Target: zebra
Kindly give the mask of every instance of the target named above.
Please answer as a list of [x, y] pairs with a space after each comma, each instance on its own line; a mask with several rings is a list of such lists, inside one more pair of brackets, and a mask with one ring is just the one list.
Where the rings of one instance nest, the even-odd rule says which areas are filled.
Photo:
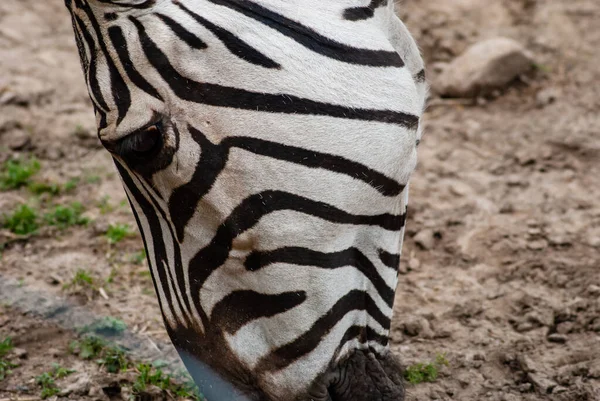
[[409, 178], [416, 165], [427, 89], [423, 61], [413, 37], [395, 13], [394, 1], [384, 0], [65, 0], [72, 22], [85, 80], [95, 113], [99, 139], [113, 157], [143, 239], [166, 330], [195, 382], [210, 400], [242, 400], [393, 401], [405, 399], [401, 365], [390, 352], [389, 337], [407, 209]]

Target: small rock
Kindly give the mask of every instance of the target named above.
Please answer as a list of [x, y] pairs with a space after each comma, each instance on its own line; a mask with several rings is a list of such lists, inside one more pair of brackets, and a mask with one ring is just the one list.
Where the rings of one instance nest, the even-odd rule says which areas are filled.
[[434, 337], [432, 329], [430, 324], [428, 320], [424, 318], [416, 317], [404, 323], [403, 328], [403, 332], [407, 335], [413, 337], [432, 338]]
[[56, 148], [54, 147], [50, 147], [46, 149], [45, 154], [45, 158], [46, 158], [53, 161], [61, 159], [64, 155], [64, 154], [61, 149]]
[[47, 278], [47, 280], [48, 284], [53, 285], [58, 285], [62, 284], [63, 281], [62, 280], [59, 276], [53, 273], [51, 273]]
[[138, 399], [146, 401], [161, 401], [166, 400], [166, 393], [157, 386], [152, 385], [147, 387], [146, 389], [138, 394]]
[[599, 296], [600, 294], [600, 286], [592, 284], [588, 286], [587, 291], [590, 295], [595, 296]]
[[546, 240], [542, 239], [538, 240], [537, 240], [529, 242], [527, 246], [530, 250], [535, 250], [537, 251], [545, 249], [548, 247], [548, 243]]
[[18, 131], [8, 136], [8, 147], [12, 150], [19, 151], [24, 149], [30, 147], [31, 143], [31, 138], [28, 134], [24, 132]]
[[571, 322], [562, 322], [556, 326], [556, 330], [558, 334], [560, 334], [564, 335], [572, 332], [575, 326], [575, 323]]
[[415, 235], [414, 239], [416, 244], [424, 250], [428, 250], [432, 249], [435, 245], [435, 241], [434, 232], [429, 229], [424, 229]]
[[408, 268], [413, 271], [418, 270], [420, 269], [421, 263], [419, 259], [415, 258], [411, 258], [408, 263]]
[[531, 391], [533, 386], [531, 383], [523, 383], [518, 386], [519, 391], [523, 393]]
[[28, 353], [27, 350], [20, 348], [14, 348], [12, 351], [13, 355], [18, 358], [21, 359], [25, 359], [28, 357]]
[[528, 373], [528, 378], [531, 383], [544, 394], [548, 394], [552, 392], [553, 389], [557, 386], [556, 382], [552, 381], [545, 376], [541, 374], [537, 373]]
[[556, 333], [552, 333], [554, 334], [551, 334], [547, 337], [548, 341], [556, 343], [563, 344], [567, 342], [567, 336], [560, 334]]
[[87, 395], [91, 389], [91, 377], [86, 373], [76, 376], [72, 376], [69, 383], [65, 384], [60, 394], [62, 397], [72, 394], [83, 396]]
[[442, 95], [453, 97], [472, 97], [482, 94], [488, 94], [499, 88], [503, 87], [531, 68], [533, 63], [532, 56], [517, 42], [511, 39], [499, 37], [482, 41], [472, 46], [448, 65], [434, 83], [434, 90]]
[[537, 94], [536, 99], [536, 105], [538, 108], [542, 108], [547, 105], [554, 103], [560, 96], [560, 90], [557, 88], [547, 88], [542, 90]]
[[88, 393], [88, 394], [90, 398], [95, 401], [110, 401], [110, 398], [103, 392], [102, 387], [98, 386], [99, 385], [95, 385], [91, 387]]
[[57, 357], [62, 355], [62, 353], [59, 349], [55, 348], [51, 348], [47, 350], [47, 352], [48, 354], [54, 357]]

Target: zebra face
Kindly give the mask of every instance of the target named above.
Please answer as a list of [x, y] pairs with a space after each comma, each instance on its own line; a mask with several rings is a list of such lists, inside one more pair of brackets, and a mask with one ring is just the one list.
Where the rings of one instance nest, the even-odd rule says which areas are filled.
[[393, 2], [374, 0], [365, 8], [363, 0], [285, 2], [269, 0], [65, 0], [71, 15], [86, 81], [96, 115], [100, 140], [113, 157], [143, 237], [156, 290], [169, 335], [197, 382], [211, 399], [232, 399], [238, 389], [258, 400], [371, 400], [367, 394], [391, 393], [389, 400], [402, 399], [403, 391], [397, 367], [388, 352], [388, 339], [407, 204], [408, 180], [416, 164], [416, 144], [420, 138], [419, 122], [426, 92], [421, 58], [409, 33], [393, 12]]

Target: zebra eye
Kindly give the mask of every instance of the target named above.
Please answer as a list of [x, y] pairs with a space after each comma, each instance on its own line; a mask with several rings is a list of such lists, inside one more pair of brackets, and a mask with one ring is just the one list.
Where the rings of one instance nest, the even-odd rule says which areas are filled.
[[123, 138], [117, 147], [117, 153], [125, 158], [132, 158], [141, 161], [145, 160], [157, 154], [162, 147], [163, 144], [162, 123], [157, 123]]

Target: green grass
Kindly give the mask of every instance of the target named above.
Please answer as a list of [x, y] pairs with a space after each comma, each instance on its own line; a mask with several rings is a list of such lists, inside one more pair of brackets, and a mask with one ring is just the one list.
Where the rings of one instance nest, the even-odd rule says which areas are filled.
[[0, 190], [16, 189], [25, 186], [30, 183], [30, 178], [40, 170], [40, 164], [35, 158], [31, 158], [27, 161], [18, 159], [9, 160], [5, 162], [0, 171]]
[[420, 384], [426, 382], [435, 382], [439, 375], [439, 368], [443, 366], [448, 366], [449, 364], [445, 354], [437, 354], [434, 363], [417, 363], [406, 368], [404, 375], [405, 379], [410, 383], [414, 385]]
[[87, 184], [97, 184], [101, 182], [101, 177], [97, 175], [90, 175], [85, 178]]
[[24, 203], [16, 208], [11, 215], [4, 215], [4, 220], [3, 227], [18, 235], [25, 235], [35, 233], [39, 227], [37, 211]]
[[0, 342], [0, 358], [1, 358], [5, 356], [11, 351], [14, 349], [14, 345], [12, 343], [12, 339], [9, 337], [4, 339], [4, 340]]
[[119, 347], [111, 346], [106, 346], [103, 351], [101, 358], [96, 361], [99, 364], [105, 368], [107, 372], [114, 373], [123, 372], [127, 370], [130, 364], [123, 349]]
[[28, 186], [29, 191], [36, 195], [40, 195], [46, 193], [55, 196], [60, 194], [62, 189], [60, 184], [49, 182], [30, 182]]
[[121, 224], [111, 224], [108, 229], [106, 233], [106, 237], [107, 237], [110, 244], [115, 244], [123, 240], [124, 238], [132, 236], [133, 234], [131, 227], [127, 224]]
[[51, 373], [46, 372], [40, 375], [35, 378], [35, 383], [42, 388], [41, 396], [42, 400], [53, 396], [59, 393], [60, 389], [57, 386]]
[[65, 206], [61, 205], [57, 206], [49, 213], [44, 216], [45, 222], [49, 225], [58, 227], [60, 229], [65, 229], [69, 227], [78, 225], [79, 226], [87, 225], [89, 223], [89, 219], [82, 216], [84, 209], [80, 202], [75, 202], [70, 205]]
[[65, 368], [56, 363], [53, 363], [53, 367], [52, 376], [58, 379], [60, 379], [68, 376], [71, 374], [76, 372], [76, 370]]
[[90, 360], [94, 359], [98, 364], [105, 368], [107, 372], [112, 373], [122, 372], [127, 370], [130, 365], [123, 348], [109, 344], [107, 342], [93, 334], [88, 334], [78, 341], [72, 342], [69, 348], [72, 353], [77, 353], [79, 357], [86, 360]]
[[191, 381], [191, 379], [181, 384], [173, 381], [171, 376], [166, 374], [158, 367], [143, 363], [136, 365], [136, 370], [138, 375], [132, 387], [134, 395], [145, 391], [149, 385], [156, 386], [162, 390], [169, 392], [181, 398], [185, 398], [195, 400], [201, 400], [202, 398], [197, 387]]
[[98, 357], [103, 350], [105, 346], [105, 342], [101, 339], [95, 336], [86, 336], [78, 341], [73, 341], [69, 346], [70, 352], [78, 354], [80, 358], [86, 360], [90, 360]]
[[4, 339], [4, 340], [0, 342], [0, 381], [4, 380], [9, 373], [10, 375], [12, 367], [13, 368], [17, 366], [8, 361], [3, 359], [14, 347], [12, 343], [12, 339], [9, 337]]
[[87, 271], [83, 269], [79, 269], [75, 274], [72, 280], [68, 283], [63, 286], [64, 289], [74, 288], [72, 287], [89, 288], [94, 289], [95, 287], [93, 278]]

